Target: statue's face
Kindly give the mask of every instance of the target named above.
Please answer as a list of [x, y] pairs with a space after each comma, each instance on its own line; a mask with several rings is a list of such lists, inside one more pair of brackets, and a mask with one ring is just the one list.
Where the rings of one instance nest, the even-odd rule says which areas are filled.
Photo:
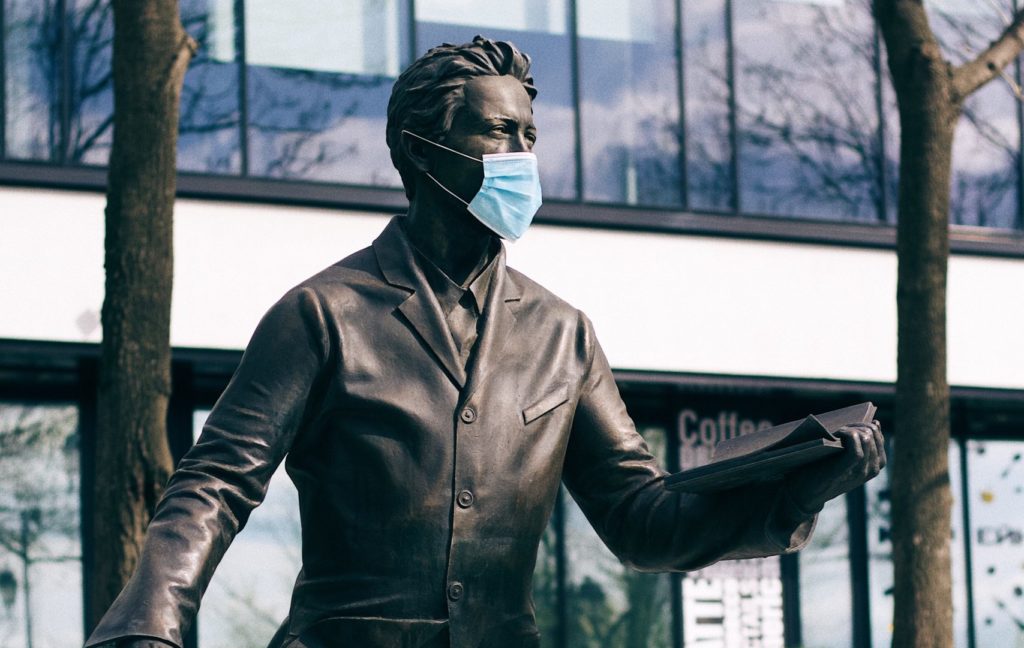
[[[472, 77], [464, 86], [464, 104], [456, 113], [452, 126], [442, 143], [446, 146], [478, 159], [484, 154], [531, 151], [536, 139], [536, 133], [531, 100], [521, 82], [509, 75]], [[481, 164], [431, 146], [434, 163], [434, 176], [443, 184], [469, 203], [481, 185], [484, 169]]]

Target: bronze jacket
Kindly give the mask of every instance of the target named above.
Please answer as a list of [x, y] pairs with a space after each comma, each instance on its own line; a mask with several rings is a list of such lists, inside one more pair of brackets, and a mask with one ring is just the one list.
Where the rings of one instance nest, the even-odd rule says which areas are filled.
[[94, 646], [126, 635], [156, 637], [179, 646], [218, 561], [255, 506], [262, 501], [270, 477], [283, 459], [300, 496], [303, 567], [294, 588], [289, 617], [271, 646], [526, 646], [538, 645], [530, 582], [539, 544], [562, 480], [606, 544], [626, 563], [643, 570], [688, 570], [725, 558], [751, 557], [794, 551], [808, 540], [814, 520], [794, 521], [776, 488], [711, 496], [666, 492], [660, 469], [627, 414], [606, 359], [586, 316], [505, 264], [503, 249], [497, 258], [480, 338], [466, 372], [460, 365], [441, 313], [396, 218], [373, 244], [317, 274], [288, 292], [261, 320], [230, 383], [212, 411], [196, 445], [182, 459], [153, 518], [137, 570], [85, 645]]

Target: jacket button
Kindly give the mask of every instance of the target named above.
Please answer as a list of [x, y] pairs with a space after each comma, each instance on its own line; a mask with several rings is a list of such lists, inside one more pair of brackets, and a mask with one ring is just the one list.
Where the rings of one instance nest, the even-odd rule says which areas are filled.
[[470, 424], [474, 422], [477, 418], [477, 414], [472, 407], [466, 407], [461, 411], [460, 416], [461, 420], [465, 423]]
[[451, 601], [457, 601], [461, 599], [464, 593], [464, 587], [460, 582], [456, 581], [451, 583], [448, 587], [447, 593], [448, 597]]
[[469, 508], [473, 503], [475, 498], [472, 492], [468, 490], [463, 490], [458, 493], [457, 500], [458, 505], [462, 508]]

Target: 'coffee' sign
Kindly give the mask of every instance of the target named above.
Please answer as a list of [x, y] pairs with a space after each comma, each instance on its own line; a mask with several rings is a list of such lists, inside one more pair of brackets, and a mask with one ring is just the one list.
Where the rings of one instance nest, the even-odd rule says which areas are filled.
[[695, 409], [687, 408], [680, 412], [678, 418], [679, 449], [680, 455], [680, 468], [684, 470], [708, 463], [714, 446], [721, 441], [771, 427], [772, 423], [768, 419], [747, 417], [734, 410], [721, 410], [711, 415], [701, 415]]

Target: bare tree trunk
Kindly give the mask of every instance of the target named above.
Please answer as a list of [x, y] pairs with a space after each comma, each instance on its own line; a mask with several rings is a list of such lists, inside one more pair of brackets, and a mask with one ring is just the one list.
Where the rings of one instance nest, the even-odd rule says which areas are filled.
[[173, 466], [166, 435], [166, 418], [170, 387], [170, 349], [169, 334], [173, 263], [172, 219], [176, 177], [176, 155], [179, 102], [184, 76], [196, 44], [181, 27], [177, 0], [114, 0], [113, 72], [115, 116], [107, 195], [105, 255], [106, 274], [98, 404], [95, 489], [93, 495], [95, 534], [93, 545], [94, 578], [88, 608], [89, 626], [93, 628], [134, 570], [145, 529]]
[[933, 39], [930, 45], [912, 49], [907, 56], [890, 59], [902, 66], [897, 82], [901, 125], [899, 205], [897, 236], [898, 274], [897, 301], [898, 323], [898, 351], [895, 417], [896, 432], [892, 479], [892, 522], [895, 577], [894, 646], [940, 648], [952, 646], [952, 608], [950, 551], [952, 502], [948, 475], [949, 407], [946, 360], [946, 292], [948, 249], [948, 220], [953, 132], [960, 112], [950, 99], [949, 69]]
[[992, 79], [1021, 51], [1024, 12], [1019, 12], [997, 40], [973, 60], [957, 68], [946, 62], [930, 27], [922, 0], [874, 0], [874, 9], [888, 55], [890, 72], [899, 107], [901, 131], [897, 242], [898, 268], [898, 354], [895, 411], [896, 433], [892, 477], [892, 528], [895, 598], [893, 647], [898, 648], [950, 648], [953, 643], [952, 587], [950, 553], [952, 499], [950, 489], [948, 458], [950, 426], [946, 354], [946, 293], [949, 247], [948, 230], [952, 145], [955, 130], [965, 98]]

